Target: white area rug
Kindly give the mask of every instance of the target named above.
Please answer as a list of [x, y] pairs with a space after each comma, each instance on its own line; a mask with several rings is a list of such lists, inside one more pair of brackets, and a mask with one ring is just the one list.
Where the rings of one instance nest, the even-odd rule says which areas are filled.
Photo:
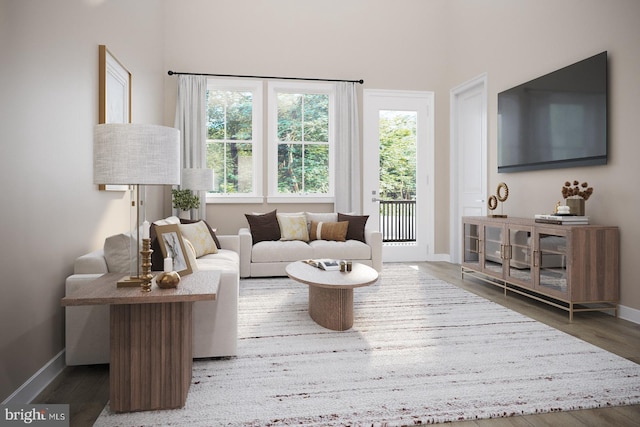
[[640, 366], [419, 271], [410, 265], [387, 265], [378, 284], [355, 290], [355, 321], [352, 330], [336, 333], [319, 326], [307, 315], [308, 287], [287, 278], [241, 280], [239, 354], [235, 359], [195, 361], [192, 386], [184, 409], [126, 414], [112, 414], [107, 406], [97, 421], [96, 426], [151, 426], [382, 425], [409, 425], [632, 404], [640, 404]]

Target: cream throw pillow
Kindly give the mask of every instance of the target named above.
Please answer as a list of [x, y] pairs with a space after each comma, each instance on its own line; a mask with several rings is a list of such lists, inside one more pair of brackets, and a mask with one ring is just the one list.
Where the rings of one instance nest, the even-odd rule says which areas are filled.
[[306, 218], [304, 214], [277, 214], [277, 218], [281, 233], [281, 240], [300, 240], [305, 242], [309, 240], [309, 235], [307, 227]]
[[188, 240], [192, 245], [195, 250], [196, 257], [198, 258], [204, 255], [217, 253], [217, 247], [206, 225], [203, 221], [199, 221], [199, 222], [187, 224], [180, 224], [179, 228], [183, 238]]
[[103, 248], [109, 272], [114, 273], [124, 273], [136, 275], [137, 271], [137, 253], [140, 249], [137, 244], [137, 240], [128, 233], [122, 233], [106, 237]]
[[182, 238], [185, 244], [185, 247], [191, 268], [192, 268], [192, 272], [194, 272], [198, 271], [198, 266], [196, 260], [196, 254], [195, 249], [192, 243], [187, 239]]

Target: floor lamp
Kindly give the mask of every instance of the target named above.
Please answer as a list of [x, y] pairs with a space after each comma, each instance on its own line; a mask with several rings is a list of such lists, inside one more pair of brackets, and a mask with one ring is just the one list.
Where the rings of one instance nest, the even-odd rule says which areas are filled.
[[197, 168], [186, 168], [182, 170], [182, 175], [181, 188], [193, 191], [197, 193], [201, 191], [210, 191], [214, 189], [213, 184], [213, 169]]
[[[135, 187], [135, 200], [132, 193], [132, 204], [136, 209], [136, 218], [135, 231], [132, 228], [132, 237], [135, 233], [137, 246], [140, 246], [141, 238], [149, 239], [149, 226], [146, 220], [141, 225], [140, 207], [140, 186], [151, 185], [180, 185], [180, 152], [179, 131], [173, 128], [155, 125], [131, 124], [98, 124], [94, 130], [93, 160], [94, 170], [94, 184], [131, 185]], [[131, 276], [118, 283], [119, 286], [139, 286], [142, 282], [140, 272], [140, 251], [138, 247], [136, 251], [136, 272], [131, 271]]]

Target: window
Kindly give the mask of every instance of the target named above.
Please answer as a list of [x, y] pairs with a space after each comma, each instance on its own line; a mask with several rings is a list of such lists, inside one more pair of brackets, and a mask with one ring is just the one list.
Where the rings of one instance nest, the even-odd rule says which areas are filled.
[[207, 119], [207, 136], [206, 149], [207, 167], [214, 169], [214, 190], [208, 193], [208, 201], [214, 202], [231, 198], [236, 202], [243, 198], [250, 202], [262, 201], [262, 148], [261, 130], [262, 126], [262, 83], [230, 80], [209, 79], [207, 87], [206, 101]]
[[333, 201], [333, 173], [334, 139], [332, 131], [333, 123], [334, 86], [329, 84], [269, 83], [269, 198], [270, 202], [285, 201], [289, 202], [296, 198], [301, 198], [305, 201]]

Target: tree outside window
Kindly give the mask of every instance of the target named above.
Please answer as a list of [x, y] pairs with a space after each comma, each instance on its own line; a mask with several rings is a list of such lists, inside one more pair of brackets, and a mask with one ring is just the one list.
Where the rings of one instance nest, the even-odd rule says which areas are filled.
[[330, 193], [330, 133], [329, 129], [330, 105], [330, 95], [325, 93], [299, 93], [277, 92], [277, 190], [279, 194], [291, 194], [302, 195], [313, 194], [326, 195]]
[[260, 143], [255, 133], [257, 116], [256, 105], [256, 93], [253, 89], [235, 88], [230, 83], [228, 88], [218, 80], [215, 86], [209, 85], [206, 98], [207, 114], [207, 167], [214, 169], [214, 194], [237, 194], [244, 195], [256, 193], [255, 185], [255, 147]]

